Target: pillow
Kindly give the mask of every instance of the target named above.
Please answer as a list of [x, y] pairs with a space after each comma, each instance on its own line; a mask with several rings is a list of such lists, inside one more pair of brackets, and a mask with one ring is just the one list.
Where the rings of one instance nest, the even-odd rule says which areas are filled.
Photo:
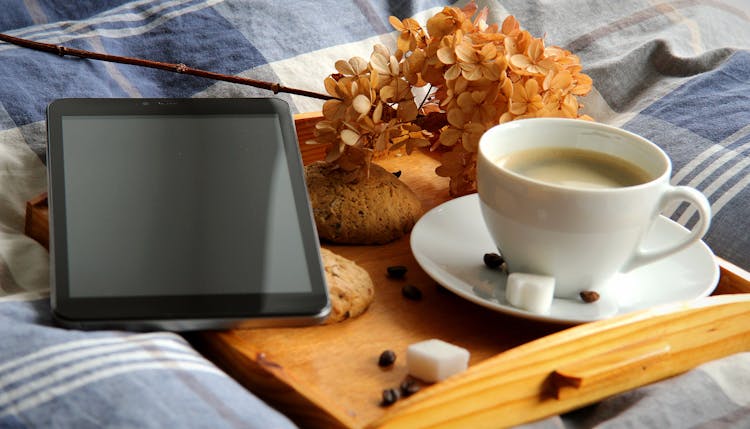
[[264, 403], [199, 354], [180, 336], [169, 332], [133, 333], [114, 331], [88, 332], [62, 329], [52, 325], [48, 298], [44, 294], [30, 293], [0, 299], [0, 393], [0, 427], [151, 428], [289, 428], [296, 427], [285, 417]]

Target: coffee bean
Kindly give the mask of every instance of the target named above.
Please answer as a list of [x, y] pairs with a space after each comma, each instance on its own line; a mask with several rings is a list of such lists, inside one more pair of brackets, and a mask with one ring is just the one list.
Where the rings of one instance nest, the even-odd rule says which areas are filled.
[[583, 301], [587, 303], [591, 303], [597, 301], [600, 297], [599, 293], [598, 293], [594, 291], [580, 291], [580, 296]]
[[420, 387], [414, 379], [406, 378], [400, 385], [400, 392], [403, 397], [407, 397], [419, 391]]
[[420, 289], [415, 286], [411, 285], [407, 285], [402, 288], [402, 295], [406, 298], [412, 300], [417, 301], [422, 299], [422, 293]]
[[391, 388], [383, 390], [382, 395], [381, 406], [389, 406], [393, 404], [398, 401], [399, 397], [399, 392], [394, 389]]
[[395, 278], [403, 278], [408, 270], [405, 266], [401, 265], [397, 265], [395, 266], [391, 266], [387, 267], [387, 273], [388, 277]]
[[484, 263], [488, 268], [495, 269], [500, 267], [504, 262], [504, 258], [497, 253], [485, 253], [483, 259]]
[[381, 367], [387, 367], [393, 365], [396, 359], [396, 355], [394, 351], [390, 350], [384, 350], [379, 357], [378, 364]]

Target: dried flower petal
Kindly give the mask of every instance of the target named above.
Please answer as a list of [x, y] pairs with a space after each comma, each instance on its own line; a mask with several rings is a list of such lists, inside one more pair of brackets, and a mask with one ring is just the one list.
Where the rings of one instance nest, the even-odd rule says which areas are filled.
[[401, 120], [408, 122], [412, 121], [417, 118], [418, 112], [416, 104], [413, 99], [399, 102], [398, 107], [398, 115]]
[[373, 113], [373, 114], [372, 118], [374, 123], [376, 124], [380, 123], [382, 119], [383, 109], [383, 104], [382, 102], [378, 102]]
[[463, 130], [449, 127], [442, 130], [439, 140], [442, 145], [449, 147], [455, 145], [462, 136], [462, 131]]
[[502, 22], [501, 32], [506, 35], [513, 36], [520, 31], [520, 25], [514, 16], [510, 15]]
[[325, 118], [329, 120], [339, 120], [343, 118], [346, 110], [346, 106], [339, 100], [334, 99], [325, 101], [322, 108], [322, 112]]
[[453, 47], [449, 46], [441, 47], [437, 52], [437, 57], [443, 64], [450, 65], [455, 64], [457, 58]]
[[463, 128], [465, 121], [465, 117], [461, 109], [453, 109], [448, 112], [447, 119], [449, 124], [456, 128]]
[[458, 60], [462, 62], [469, 63], [475, 63], [479, 61], [479, 55], [472, 45], [469, 40], [463, 40], [455, 49], [455, 53]]
[[592, 89], [593, 85], [592, 79], [587, 75], [580, 73], [575, 74], [576, 86], [571, 90], [572, 94], [580, 96], [584, 96]]
[[324, 86], [329, 95], [333, 96], [334, 97], [338, 97], [337, 86], [337, 82], [330, 76], [324, 79]]
[[353, 102], [353, 106], [356, 111], [361, 114], [365, 114], [370, 111], [371, 103], [370, 99], [363, 95], [359, 94], [354, 98]]
[[383, 74], [390, 74], [390, 68], [388, 64], [390, 58], [384, 56], [380, 53], [374, 52], [371, 57], [370, 63], [374, 71]]
[[483, 77], [483, 72], [481, 67], [475, 64], [465, 64], [461, 66], [462, 72], [462, 76], [466, 79], [470, 81], [477, 81]]
[[341, 138], [343, 142], [347, 145], [351, 146], [356, 145], [360, 137], [360, 135], [354, 131], [349, 129], [345, 129], [341, 131]]

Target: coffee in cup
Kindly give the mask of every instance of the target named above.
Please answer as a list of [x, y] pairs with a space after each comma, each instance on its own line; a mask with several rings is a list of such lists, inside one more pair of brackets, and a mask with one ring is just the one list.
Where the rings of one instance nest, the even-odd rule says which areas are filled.
[[624, 159], [596, 151], [558, 146], [556, 147], [527, 149], [505, 155], [496, 161], [496, 165], [523, 176], [553, 185], [570, 186], [586, 188], [611, 188], [640, 185], [653, 179], [643, 168]]
[[[705, 197], [693, 188], [670, 185], [671, 161], [659, 147], [644, 138], [612, 126], [580, 120], [549, 118], [538, 118], [515, 121], [496, 126], [487, 131], [480, 140], [477, 164], [477, 179], [482, 215], [494, 242], [505, 259], [510, 272], [522, 272], [556, 277], [555, 297], [576, 299], [581, 291], [603, 291], [615, 273], [628, 271], [676, 253], [702, 238], [710, 224], [710, 206]], [[643, 249], [641, 243], [663, 208], [670, 203], [682, 201], [693, 204], [700, 216], [698, 222], [684, 239], [656, 249]]]

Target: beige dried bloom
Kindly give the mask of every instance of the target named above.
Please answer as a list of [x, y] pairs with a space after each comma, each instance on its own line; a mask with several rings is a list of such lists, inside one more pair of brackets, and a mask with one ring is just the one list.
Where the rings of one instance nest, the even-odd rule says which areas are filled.
[[389, 19], [389, 21], [396, 30], [401, 32], [397, 41], [397, 47], [400, 51], [405, 52], [413, 51], [417, 48], [423, 48], [426, 44], [427, 37], [424, 30], [418, 22], [411, 18], [407, 18], [402, 21], [392, 15]]
[[[439, 176], [450, 177], [450, 194], [459, 195], [474, 191], [476, 187], [476, 154], [480, 136], [493, 125], [523, 118], [542, 117], [591, 118], [580, 114], [579, 96], [586, 95], [592, 88], [591, 78], [583, 73], [578, 57], [559, 47], [545, 46], [545, 42], [524, 30], [513, 16], [508, 16], [500, 25], [487, 23], [488, 9], [481, 10], [472, 2], [463, 8], [447, 7], [427, 20], [426, 30], [415, 20], [391, 17], [389, 21], [399, 33], [396, 53], [381, 45], [375, 45], [368, 61], [359, 57], [337, 61], [335, 67], [338, 72], [324, 80], [326, 91], [336, 99], [324, 102], [323, 110], [324, 120], [317, 125], [315, 143], [332, 144], [327, 158], [354, 175], [363, 167], [367, 168], [374, 156], [387, 151], [403, 149], [407, 153], [423, 147], [442, 151], [441, 164], [435, 171]], [[412, 89], [430, 85], [427, 97], [418, 105]]]

